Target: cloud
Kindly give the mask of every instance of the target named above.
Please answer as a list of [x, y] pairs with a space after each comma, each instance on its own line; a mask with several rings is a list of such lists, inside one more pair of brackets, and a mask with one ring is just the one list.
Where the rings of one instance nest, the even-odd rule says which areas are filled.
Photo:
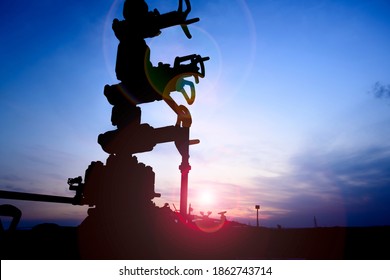
[[377, 146], [353, 151], [339, 150], [323, 153], [316, 151], [306, 151], [293, 157], [290, 162], [292, 169], [288, 174], [272, 178], [257, 177], [253, 179], [257, 186], [264, 186], [259, 188], [259, 198], [261, 194], [263, 204], [270, 205], [278, 211], [269, 211], [269, 221], [288, 226], [312, 226], [313, 216], [317, 217], [319, 225], [334, 226], [342, 226], [377, 225], [390, 224], [390, 177], [390, 146]]
[[380, 99], [385, 98], [390, 98], [390, 84], [386, 85], [381, 84], [383, 83], [377, 82], [373, 85], [371, 92], [375, 97]]
[[20, 186], [25, 184], [26, 183], [24, 179], [20, 176], [15, 174], [0, 174], [0, 190], [13, 191], [23, 191], [25, 190], [21, 187]]

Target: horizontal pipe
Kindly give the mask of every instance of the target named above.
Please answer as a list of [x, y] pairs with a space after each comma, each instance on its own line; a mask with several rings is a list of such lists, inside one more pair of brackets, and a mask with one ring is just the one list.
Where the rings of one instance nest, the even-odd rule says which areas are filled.
[[4, 199], [23, 200], [34, 201], [47, 202], [58, 203], [73, 204], [75, 201], [73, 197], [66, 197], [49, 195], [37, 194], [20, 192], [8, 191], [0, 190], [0, 198]]

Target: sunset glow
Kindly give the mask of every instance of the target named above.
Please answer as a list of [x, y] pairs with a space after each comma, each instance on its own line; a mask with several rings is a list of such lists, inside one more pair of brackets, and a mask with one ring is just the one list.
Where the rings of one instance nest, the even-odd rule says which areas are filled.
[[200, 193], [199, 198], [198, 200], [200, 205], [205, 206], [210, 206], [212, 207], [215, 202], [214, 196], [212, 192], [210, 191], [205, 190]]

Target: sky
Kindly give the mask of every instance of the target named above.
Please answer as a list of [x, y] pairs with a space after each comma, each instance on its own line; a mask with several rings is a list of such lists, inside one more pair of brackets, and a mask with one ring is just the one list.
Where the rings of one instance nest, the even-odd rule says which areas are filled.
[[[390, 225], [390, 35], [390, 3], [386, 0], [325, 0], [321, 1], [297, 0], [193, 0], [189, 18], [199, 17], [200, 21], [189, 26], [193, 39], [187, 39], [179, 26], [163, 30], [160, 36], [146, 40], [151, 50], [151, 63], [173, 63], [175, 57], [194, 54], [211, 57], [206, 63], [206, 75], [196, 86], [196, 101], [188, 106], [179, 94], [172, 94], [177, 102], [187, 106], [192, 115], [191, 138], [200, 140], [200, 144], [190, 147], [189, 202], [196, 213], [212, 211], [211, 217], [219, 218], [217, 212], [226, 211], [228, 220], [256, 225], [256, 205], [260, 205], [259, 224], [268, 227], [314, 227], [314, 217], [318, 226], [367, 226]], [[102, 92], [106, 84], [116, 84], [115, 63], [118, 42], [111, 28], [113, 18], [122, 19], [123, 0], [68, 1], [60, 0], [21, 1], [0, 2], [0, 126], [2, 130], [0, 141], [0, 189], [71, 197], [75, 194], [68, 189], [67, 179], [82, 175], [92, 161], [106, 161], [108, 156], [97, 142], [97, 135], [116, 128], [110, 124], [111, 106]], [[151, 166], [156, 174], [155, 188], [162, 196], [153, 200], [160, 207], [166, 202], [179, 208], [180, 202], [180, 156], [172, 142], [156, 146], [152, 152], [136, 155], [139, 161]], [[87, 206], [8, 200], [0, 199], [0, 204], [11, 203], [23, 211], [21, 227], [43, 222], [53, 222], [63, 225], [78, 225], [86, 216]], [[156, 128], [175, 124], [176, 116], [169, 106], [162, 101], [141, 105], [142, 121]], [[162, 13], [178, 9], [176, 0], [149, 0], [149, 10], [157, 9]]]

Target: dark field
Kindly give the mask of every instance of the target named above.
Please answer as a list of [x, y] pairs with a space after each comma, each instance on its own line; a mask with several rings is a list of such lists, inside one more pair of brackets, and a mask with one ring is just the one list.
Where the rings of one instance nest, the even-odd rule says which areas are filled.
[[1, 236], [1, 259], [57, 259], [61, 260], [76, 259], [144, 259], [221, 260], [271, 259], [283, 260], [296, 259], [319, 260], [369, 260], [390, 259], [390, 227], [377, 227], [345, 228], [341, 227], [323, 228], [278, 229], [226, 225], [219, 231], [209, 233], [181, 226], [167, 230], [160, 228], [160, 233], [156, 234], [133, 231], [119, 233], [115, 231], [96, 234], [85, 232], [79, 227], [63, 227], [53, 224], [41, 224], [30, 230], [21, 230]]

